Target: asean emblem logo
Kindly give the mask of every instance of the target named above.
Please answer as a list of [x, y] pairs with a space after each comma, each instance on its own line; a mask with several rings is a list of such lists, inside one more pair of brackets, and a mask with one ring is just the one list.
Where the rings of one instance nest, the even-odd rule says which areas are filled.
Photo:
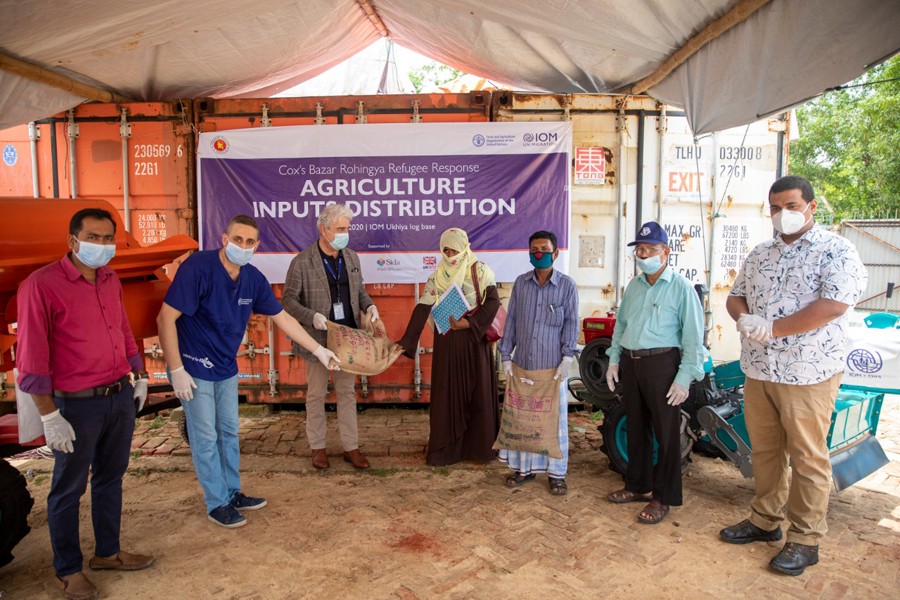
[[477, 147], [480, 147], [484, 145], [486, 140], [484, 136], [480, 134], [477, 134], [473, 136], [472, 141], [473, 145]]
[[883, 363], [882, 358], [878, 352], [873, 352], [866, 349], [859, 348], [850, 352], [847, 358], [847, 363], [852, 369], [861, 373], [876, 373], [881, 370]]
[[220, 136], [218, 136], [212, 140], [211, 145], [212, 149], [219, 153], [226, 153], [230, 146], [226, 139]]

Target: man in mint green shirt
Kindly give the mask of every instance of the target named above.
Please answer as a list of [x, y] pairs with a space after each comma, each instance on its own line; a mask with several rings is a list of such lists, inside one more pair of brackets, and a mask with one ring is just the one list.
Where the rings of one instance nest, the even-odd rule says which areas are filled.
[[[612, 503], [649, 502], [638, 515], [639, 522], [652, 524], [662, 522], [671, 507], [682, 505], [680, 433], [680, 405], [687, 399], [691, 382], [703, 378], [703, 333], [702, 306], [690, 282], [667, 265], [670, 250], [667, 234], [658, 223], [648, 222], [641, 227], [636, 240], [628, 245], [635, 246], [635, 262], [641, 271], [627, 286], [618, 312], [611, 347], [606, 351], [610, 359], [606, 382], [613, 391], [621, 376], [623, 399], [626, 409], [629, 464], [624, 477], [624, 488], [610, 494], [606, 497]], [[657, 465], [653, 465], [653, 434], [659, 443]]]

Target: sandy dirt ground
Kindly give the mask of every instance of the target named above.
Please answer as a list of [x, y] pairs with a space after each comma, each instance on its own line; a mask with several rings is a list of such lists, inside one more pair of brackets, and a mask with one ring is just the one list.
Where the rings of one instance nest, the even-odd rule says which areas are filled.
[[[156, 564], [143, 572], [87, 572], [106, 598], [144, 599], [441, 598], [690, 598], [694, 597], [805, 598], [900, 598], [900, 398], [891, 397], [884, 410], [880, 437], [893, 462], [860, 484], [832, 497], [829, 515], [830, 533], [821, 545], [821, 563], [797, 578], [774, 574], [766, 568], [781, 543], [734, 546], [719, 542], [718, 529], [746, 518], [753, 487], [729, 462], [697, 456], [685, 477], [685, 506], [675, 509], [661, 525], [647, 526], [635, 521], [641, 505], [610, 505], [603, 497], [622, 483], [598, 450], [599, 436], [588, 412], [570, 414], [572, 442], [568, 496], [551, 497], [544, 475], [514, 490], [502, 485], [508, 469], [500, 463], [432, 469], [424, 466], [421, 453], [427, 434], [427, 417], [423, 411], [372, 409], [360, 414], [360, 438], [376, 469], [358, 473], [341, 461], [336, 436], [329, 439], [332, 469], [316, 473], [309, 464], [301, 412], [242, 419], [242, 473], [245, 492], [267, 497], [269, 506], [248, 515], [248, 526], [230, 531], [207, 521], [189, 457], [176, 453], [146, 457], [137, 449], [124, 483], [123, 549], [156, 555]], [[4, 599], [62, 598], [54, 584], [46, 515], [51, 460], [32, 459], [13, 463], [28, 475], [35, 506], [29, 518], [33, 530], [15, 550], [15, 560], [0, 571], [0, 595]], [[88, 493], [82, 503], [82, 547], [87, 558], [93, 552]], [[177, 436], [177, 424], [157, 421], [157, 430], [141, 433], [136, 440]], [[266, 452], [266, 440], [274, 434], [279, 442], [281, 451]]]

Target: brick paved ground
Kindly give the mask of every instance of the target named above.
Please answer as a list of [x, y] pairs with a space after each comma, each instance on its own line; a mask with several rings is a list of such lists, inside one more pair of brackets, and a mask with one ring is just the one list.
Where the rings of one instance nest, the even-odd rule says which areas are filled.
[[[432, 469], [423, 465], [423, 449], [427, 436], [427, 412], [420, 410], [369, 409], [360, 414], [360, 440], [375, 468], [359, 474], [342, 461], [332, 412], [329, 416], [329, 451], [333, 466], [327, 473], [314, 472], [309, 462], [302, 411], [242, 417], [242, 474], [245, 490], [267, 496], [270, 506], [248, 516], [249, 526], [233, 531], [218, 528], [204, 519], [200, 492], [175, 417], [142, 420], [135, 438], [135, 456], [125, 482], [124, 542], [127, 548], [154, 552], [158, 564], [145, 572], [90, 574], [108, 597], [135, 598], [480, 598], [680, 598], [705, 596], [767, 598], [897, 598], [900, 587], [900, 397], [886, 402], [879, 437], [893, 462], [863, 482], [832, 497], [829, 518], [831, 530], [822, 547], [822, 563], [796, 579], [770, 573], [765, 566], [780, 544], [725, 545], [717, 540], [717, 530], [745, 517], [753, 486], [730, 463], [698, 456], [685, 476], [685, 506], [676, 509], [660, 526], [643, 526], [634, 520], [640, 505], [612, 506], [602, 498], [622, 482], [598, 451], [600, 437], [589, 413], [570, 413], [570, 493], [561, 499], [548, 495], [545, 477], [512, 491], [501, 484], [507, 468], [499, 463]], [[15, 561], [0, 572], [0, 589], [7, 598], [56, 598], [52, 584], [45, 507], [50, 461], [30, 460], [17, 466], [31, 472], [30, 489], [37, 500], [30, 521], [34, 530], [17, 549]], [[86, 553], [92, 549], [89, 514], [82, 510], [82, 530]]]

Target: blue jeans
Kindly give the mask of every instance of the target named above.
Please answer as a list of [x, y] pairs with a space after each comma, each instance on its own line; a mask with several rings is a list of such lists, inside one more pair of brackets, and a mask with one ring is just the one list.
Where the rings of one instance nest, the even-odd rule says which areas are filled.
[[187, 421], [187, 429], [194, 467], [204, 494], [204, 500], [208, 513], [221, 506], [229, 503], [234, 494], [240, 490], [239, 460], [238, 377], [234, 376], [221, 381], [210, 381], [194, 378], [197, 388], [193, 392], [193, 400], [181, 401]]
[[95, 555], [105, 557], [119, 553], [122, 500], [122, 479], [129, 462], [135, 414], [132, 385], [126, 385], [122, 391], [112, 396], [74, 399], [54, 397], [54, 402], [62, 415], [71, 425], [75, 433], [74, 449], [72, 453], [54, 452], [53, 478], [47, 502], [48, 525], [54, 557], [54, 569], [59, 576], [67, 576], [82, 571], [83, 561], [79, 538], [79, 516], [80, 500], [86, 489], [90, 471], [92, 520], [95, 542]]

